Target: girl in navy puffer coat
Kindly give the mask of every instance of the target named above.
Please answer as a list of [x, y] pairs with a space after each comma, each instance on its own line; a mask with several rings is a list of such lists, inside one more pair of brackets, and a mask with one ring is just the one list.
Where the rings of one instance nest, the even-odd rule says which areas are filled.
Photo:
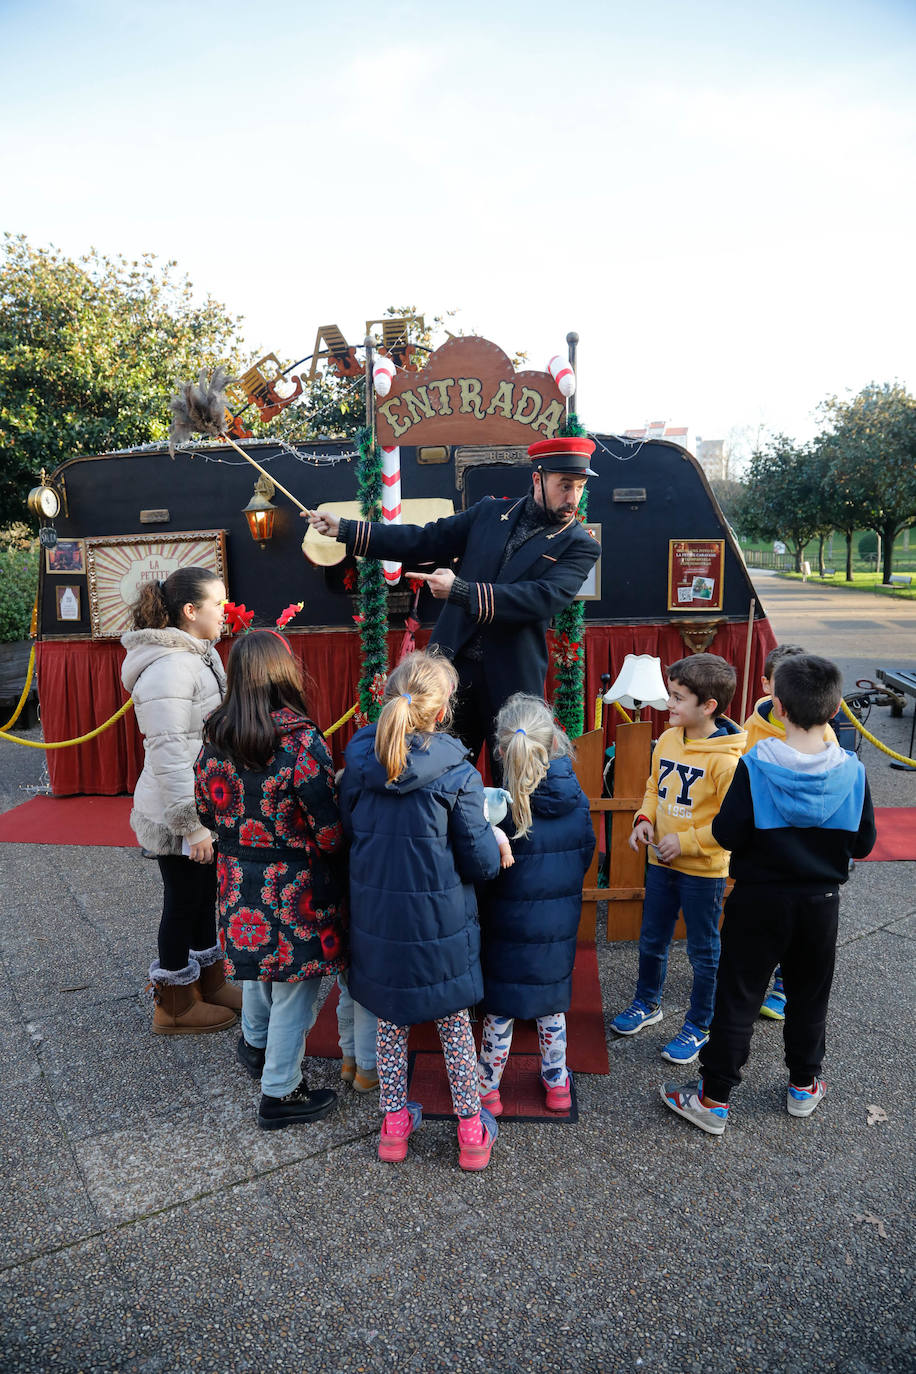
[[566, 1064], [566, 1012], [570, 1002], [583, 879], [594, 852], [595, 838], [587, 800], [572, 770], [572, 745], [553, 720], [550, 709], [542, 699], [519, 693], [509, 698], [497, 717], [496, 740], [504, 766], [504, 784], [512, 799], [509, 837], [515, 862], [482, 892], [484, 1019], [479, 1067], [482, 1104], [496, 1116], [502, 1112], [499, 1087], [510, 1049], [515, 1018], [536, 1018], [541, 1056], [541, 1074], [548, 1109], [566, 1113], [571, 1107], [570, 1077]]
[[443, 1049], [458, 1125], [461, 1168], [485, 1168], [496, 1131], [495, 1120], [480, 1108], [475, 1051], [468, 1010], [481, 997], [480, 940], [474, 882], [494, 877], [500, 866], [499, 847], [485, 816], [482, 782], [459, 739], [435, 731], [445, 718], [458, 678], [449, 660], [424, 652], [407, 656], [388, 678], [380, 721], [358, 732], [347, 747], [341, 787], [341, 817], [350, 842], [351, 958], [349, 985], [353, 999], [378, 1017], [377, 1064], [384, 1119], [378, 1157], [392, 1162], [406, 1157], [408, 1136], [420, 1124], [421, 1107], [407, 1100], [407, 1043], [409, 1025], [435, 1019]]

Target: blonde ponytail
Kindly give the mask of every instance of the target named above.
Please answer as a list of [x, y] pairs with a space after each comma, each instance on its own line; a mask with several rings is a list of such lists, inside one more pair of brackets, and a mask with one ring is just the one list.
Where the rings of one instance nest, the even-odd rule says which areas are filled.
[[511, 810], [517, 838], [523, 838], [529, 833], [532, 823], [530, 797], [545, 778], [552, 758], [573, 754], [572, 745], [560, 727], [555, 724], [550, 708], [542, 698], [518, 692], [508, 699], [498, 714], [495, 731], [497, 744], [504, 766], [503, 784], [513, 799]]
[[457, 684], [457, 673], [449, 660], [431, 652], [418, 651], [407, 656], [390, 674], [385, 687], [384, 704], [376, 727], [375, 754], [386, 771], [388, 783], [396, 781], [406, 767], [408, 752], [407, 737], [412, 734], [432, 734], [435, 730], [438, 716], [444, 709], [446, 722], [450, 717], [449, 703]]

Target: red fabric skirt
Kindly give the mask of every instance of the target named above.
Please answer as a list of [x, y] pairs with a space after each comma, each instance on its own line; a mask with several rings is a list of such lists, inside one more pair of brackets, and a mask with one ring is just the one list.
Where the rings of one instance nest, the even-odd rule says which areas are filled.
[[[89, 732], [116, 712], [126, 699], [119, 675], [125, 652], [118, 641], [44, 641], [37, 646], [37, 669], [42, 720], [46, 741], [70, 739]], [[47, 751], [49, 774], [54, 795], [114, 795], [133, 791], [143, 765], [143, 745], [132, 710], [94, 740], [64, 749]], [[357, 630], [339, 629], [290, 634], [291, 647], [308, 674], [311, 710], [322, 731], [337, 721], [355, 701], [360, 661], [360, 642]], [[593, 727], [595, 699], [601, 690], [601, 674], [615, 678], [627, 653], [659, 656], [663, 667], [689, 654], [676, 624], [625, 626], [588, 626], [586, 644], [585, 729]], [[738, 691], [728, 714], [737, 720], [740, 713], [747, 625], [727, 624], [720, 627], [708, 651], [724, 656], [738, 671]], [[765, 657], [776, 641], [767, 620], [755, 621], [747, 695], [748, 711], [756, 698]], [[328, 740], [337, 765], [355, 728], [351, 720]], [[389, 661], [396, 662], [405, 632], [396, 629], [389, 634]], [[618, 713], [612, 709], [605, 711], [605, 730], [609, 741], [613, 739]], [[666, 714], [651, 713], [655, 735], [666, 727]], [[417, 647], [427, 644], [430, 630], [417, 631]], [[232, 641], [221, 642], [218, 649], [225, 661]], [[549, 675], [547, 689], [550, 696], [553, 683]]]

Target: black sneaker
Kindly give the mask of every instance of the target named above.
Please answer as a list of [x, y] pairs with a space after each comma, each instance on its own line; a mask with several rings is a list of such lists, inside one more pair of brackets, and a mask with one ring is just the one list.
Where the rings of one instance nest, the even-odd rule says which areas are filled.
[[242, 1035], [238, 1041], [236, 1053], [237, 1060], [253, 1079], [260, 1080], [263, 1073], [266, 1049], [250, 1046]]
[[280, 1099], [262, 1093], [257, 1124], [264, 1130], [277, 1130], [292, 1125], [317, 1121], [328, 1115], [337, 1104], [337, 1095], [331, 1089], [321, 1089], [309, 1092], [303, 1079], [295, 1090]]

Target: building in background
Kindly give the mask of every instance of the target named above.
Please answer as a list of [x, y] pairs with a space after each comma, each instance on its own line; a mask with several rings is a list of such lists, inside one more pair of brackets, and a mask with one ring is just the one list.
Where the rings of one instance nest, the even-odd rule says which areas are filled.
[[694, 454], [709, 481], [724, 480], [728, 475], [728, 466], [724, 439], [704, 439], [700, 436], [692, 437], [688, 427], [676, 427], [668, 425], [667, 421], [653, 421], [638, 429], [625, 429], [623, 437], [635, 440], [666, 440], [676, 443]]

